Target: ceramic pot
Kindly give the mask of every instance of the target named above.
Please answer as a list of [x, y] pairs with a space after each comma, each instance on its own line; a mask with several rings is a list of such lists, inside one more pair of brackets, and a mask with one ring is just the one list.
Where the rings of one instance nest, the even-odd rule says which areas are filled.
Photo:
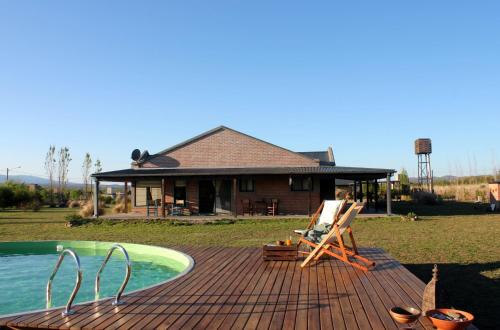
[[[447, 309], [441, 308], [443, 309], [436, 309], [427, 311], [425, 314], [436, 328], [439, 330], [459, 330], [464, 329], [471, 324], [474, 319], [473, 315], [467, 312], [458, 310], [451, 309]], [[441, 313], [446, 314], [451, 313], [464, 315], [465, 319], [463, 320], [443, 320], [430, 316], [436, 313]]]
[[390, 311], [391, 317], [397, 322], [401, 324], [407, 324], [415, 322], [421, 315], [421, 311], [415, 308], [411, 307], [394, 307], [390, 309]]

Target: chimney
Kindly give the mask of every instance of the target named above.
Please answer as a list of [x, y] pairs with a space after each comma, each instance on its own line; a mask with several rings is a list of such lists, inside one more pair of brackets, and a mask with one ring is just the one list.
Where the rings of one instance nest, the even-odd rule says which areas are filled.
[[328, 156], [329, 163], [330, 162], [334, 163], [335, 166], [335, 158], [333, 152], [333, 150], [331, 146], [329, 146], [327, 150]]

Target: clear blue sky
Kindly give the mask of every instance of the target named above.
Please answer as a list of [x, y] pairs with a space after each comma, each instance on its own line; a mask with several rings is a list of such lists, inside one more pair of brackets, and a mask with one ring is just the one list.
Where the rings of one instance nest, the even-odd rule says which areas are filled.
[[153, 153], [209, 129], [222, 124], [296, 151], [323, 150], [332, 144], [338, 165], [397, 168], [407, 167], [411, 175], [416, 175], [416, 158], [413, 152], [413, 140], [419, 137], [432, 137], [434, 150], [432, 157], [435, 174], [469, 174], [469, 163], [476, 161], [478, 173], [491, 173], [495, 163], [500, 164], [500, 1], [378, 1], [352, 2], [316, 1], [312, 2], [272, 1], [2, 1], [0, 5], [0, 112], [1, 174], [6, 167], [23, 166], [16, 173], [43, 174], [44, 155], [50, 144], [69, 146], [73, 159], [69, 175], [73, 182], [81, 179], [81, 165], [85, 151], [101, 159], [105, 171], [129, 167], [131, 149], [147, 149]]

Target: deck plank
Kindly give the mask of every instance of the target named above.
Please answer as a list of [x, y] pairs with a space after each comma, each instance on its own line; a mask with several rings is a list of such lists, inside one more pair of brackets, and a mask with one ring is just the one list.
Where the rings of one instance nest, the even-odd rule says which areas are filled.
[[281, 260], [277, 262], [271, 262], [272, 271], [265, 285], [260, 293], [255, 305], [244, 327], [246, 329], [256, 329], [262, 315], [265, 307], [270, 297], [271, 291], [273, 287], [280, 272], [281, 267], [283, 263]]
[[292, 283], [290, 287], [290, 291], [288, 294], [288, 299], [284, 316], [282, 329], [293, 329], [295, 326], [296, 315], [298, 304], [300, 286], [302, 283], [302, 270], [300, 267], [300, 262], [294, 262], [294, 268], [292, 280]]
[[[198, 272], [194, 271], [188, 274], [189, 276], [183, 281], [177, 284], [159, 288], [155, 290], [146, 292], [137, 300], [126, 301], [126, 305], [118, 307], [118, 313], [112, 313], [117, 310], [108, 303], [103, 312], [102, 311], [103, 316], [98, 316], [92, 315], [86, 318], [79, 323], [72, 324], [72, 327], [82, 327], [91, 328], [96, 327], [103, 328], [107, 325], [112, 325], [127, 314], [137, 315], [136, 320], [142, 318], [136, 311], [137, 308], [144, 308], [144, 306], [153, 308], [159, 306], [158, 302], [161, 298], [166, 296], [170, 297], [172, 296], [177, 297], [176, 293], [180, 290], [185, 290], [187, 287], [196, 285], [198, 279], [202, 273], [208, 271], [217, 266], [217, 264], [208, 262], [209, 263], [195, 265], [195, 267], [199, 267]], [[221, 249], [217, 249], [205, 256], [210, 260], [215, 260], [219, 257], [223, 250]], [[142, 302], [138, 302], [142, 299]]]
[[236, 254], [232, 251], [221, 256], [212, 262], [219, 266], [211, 271], [204, 272], [189, 289], [180, 291], [173, 297], [162, 297], [159, 301], [159, 307], [152, 312], [157, 316], [152, 321], [148, 322], [140, 321], [136, 326], [144, 327], [146, 324], [154, 328], [160, 327], [165, 328], [167, 324], [162, 325], [168, 317], [173, 317], [181, 314], [177, 312], [178, 308], [185, 308], [185, 303], [202, 295], [216, 283], [220, 279], [225, 280], [224, 275], [233, 272], [239, 264], [234, 261], [247, 257], [247, 249], [240, 250], [240, 255]]
[[287, 266], [285, 273], [283, 284], [278, 296], [274, 312], [272, 316], [270, 324], [268, 329], [282, 329], [286, 312], [287, 305], [289, 300], [290, 293], [293, 280], [294, 271], [297, 266], [295, 262], [288, 262], [284, 264]]
[[241, 282], [241, 274], [252, 274], [251, 269], [260, 260], [260, 256], [249, 251], [248, 257], [243, 260], [244, 262], [235, 269], [230, 276], [224, 277], [219, 281], [218, 286], [214, 286], [209, 290], [185, 311], [182, 312], [183, 315], [174, 322], [172, 322], [172, 327], [177, 328], [186, 328], [184, 329], [198, 328], [203, 329], [211, 325], [213, 317], [217, 314], [222, 304], [232, 295], [234, 291]]
[[[184, 329], [188, 328], [207, 329], [293, 329], [399, 329], [390, 316], [387, 310], [396, 305], [409, 305], [418, 307], [421, 302], [424, 284], [397, 261], [380, 249], [372, 248], [360, 249], [361, 253], [376, 261], [378, 266], [368, 272], [363, 272], [337, 260], [331, 259], [322, 259], [317, 263], [302, 269], [299, 261], [262, 261], [259, 248], [187, 247], [176, 248], [189, 254], [195, 259], [195, 266], [191, 272], [180, 278], [149, 289], [125, 295], [123, 299], [127, 304], [114, 308], [108, 300], [73, 306], [77, 314], [64, 318], [60, 316], [61, 309], [19, 315], [0, 319], [0, 326], [65, 329]], [[422, 317], [417, 325], [417, 329], [432, 329], [431, 323]]]

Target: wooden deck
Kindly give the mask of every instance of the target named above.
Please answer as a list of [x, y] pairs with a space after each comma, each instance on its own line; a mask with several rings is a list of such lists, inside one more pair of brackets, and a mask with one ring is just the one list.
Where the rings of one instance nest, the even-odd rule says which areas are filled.
[[[189, 329], [333, 329], [399, 329], [387, 311], [394, 306], [420, 306], [424, 284], [396, 261], [379, 249], [361, 249], [362, 254], [377, 261], [375, 270], [365, 273], [336, 260], [324, 260], [313, 266], [301, 270], [299, 262], [264, 262], [261, 258], [261, 250], [256, 248], [211, 248], [178, 248], [194, 257], [196, 263], [195, 268], [183, 277], [163, 285], [122, 297], [126, 304], [114, 308], [109, 301], [74, 306], [76, 314], [63, 318], [60, 310], [25, 314], [21, 316], [0, 319], [0, 325], [15, 328], [56, 328], [63, 329], [90, 328], [150, 329], [154, 328]], [[421, 318], [417, 328], [432, 329], [431, 323], [427, 319]]]

